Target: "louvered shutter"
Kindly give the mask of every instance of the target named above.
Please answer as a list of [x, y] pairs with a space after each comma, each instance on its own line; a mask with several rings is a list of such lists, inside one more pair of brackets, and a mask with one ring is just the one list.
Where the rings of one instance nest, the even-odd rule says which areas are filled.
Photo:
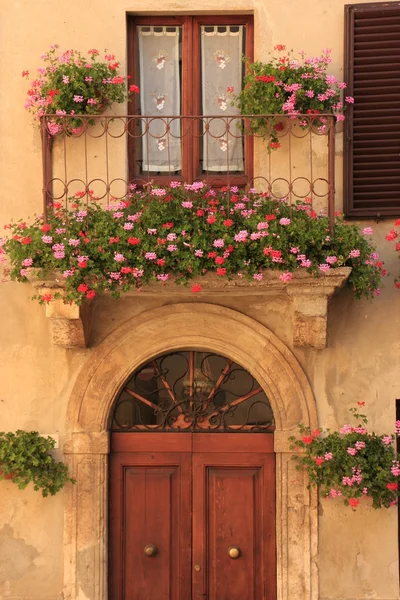
[[345, 161], [344, 170], [344, 202], [346, 215], [352, 217], [398, 216], [400, 212], [400, 2], [350, 5], [345, 7], [345, 75], [348, 86], [344, 93], [354, 96], [356, 102], [348, 109], [345, 123], [344, 140]]

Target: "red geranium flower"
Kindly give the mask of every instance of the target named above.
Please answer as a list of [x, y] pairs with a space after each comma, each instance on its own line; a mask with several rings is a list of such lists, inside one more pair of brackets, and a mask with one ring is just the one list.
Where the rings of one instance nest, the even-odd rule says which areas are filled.
[[88, 287], [86, 284], [83, 283], [79, 285], [77, 289], [78, 292], [83, 293], [87, 292], [89, 288]]
[[91, 299], [95, 297], [96, 293], [94, 290], [89, 290], [86, 294], [86, 298], [89, 299]]
[[312, 436], [308, 435], [310, 436], [303, 436], [302, 439], [303, 443], [307, 445], [311, 444], [313, 440]]
[[192, 285], [191, 289], [193, 293], [197, 293], [201, 291], [202, 289], [200, 284], [197, 283]]
[[133, 245], [137, 245], [139, 244], [141, 240], [138, 238], [133, 237], [129, 237], [128, 240], [128, 244]]
[[387, 489], [392, 491], [396, 491], [398, 488], [398, 483], [396, 482], [391, 482], [393, 483], [388, 483], [386, 486]]

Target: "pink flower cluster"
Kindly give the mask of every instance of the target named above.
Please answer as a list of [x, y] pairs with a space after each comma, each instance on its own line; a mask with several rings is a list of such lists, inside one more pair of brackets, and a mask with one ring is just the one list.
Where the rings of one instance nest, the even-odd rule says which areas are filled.
[[[94, 49], [88, 50], [89, 60], [78, 51], [74, 50], [68, 50], [58, 55], [58, 45], [53, 45], [48, 52], [44, 53], [41, 57], [45, 65], [37, 69], [37, 75], [31, 82], [28, 91], [25, 106], [38, 120], [45, 114], [55, 115], [55, 119], [47, 119], [47, 125], [50, 135], [56, 135], [64, 131], [71, 133], [81, 133], [83, 124], [82, 120], [73, 119], [69, 121], [60, 119], [65, 115], [90, 114], [99, 114], [106, 108], [114, 102], [123, 102], [129, 94], [139, 92], [138, 86], [130, 86], [128, 94], [125, 88], [127, 78], [117, 74], [119, 63], [114, 60], [108, 60], [106, 56], [114, 56], [107, 54], [104, 58], [106, 62], [98, 62], [99, 51]], [[29, 70], [23, 70], [22, 76], [28, 78]], [[109, 77], [103, 76], [109, 73]]]
[[361, 470], [354, 467], [352, 469], [352, 476], [350, 477], [343, 477], [342, 479], [342, 483], [344, 486], [348, 486], [350, 487], [354, 485], [352, 484], [356, 484], [360, 485], [363, 479], [361, 472]]

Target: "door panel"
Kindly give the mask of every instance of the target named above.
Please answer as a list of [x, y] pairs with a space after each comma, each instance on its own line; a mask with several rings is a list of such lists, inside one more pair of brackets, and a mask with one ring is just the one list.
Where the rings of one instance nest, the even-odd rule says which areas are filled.
[[[112, 485], [110, 491], [110, 596], [112, 600], [188, 600], [190, 596], [190, 582], [191, 572], [190, 557], [191, 535], [191, 455], [180, 453], [144, 453], [136, 454], [118, 453], [111, 456]], [[153, 557], [146, 556], [145, 547], [151, 544], [157, 547], [157, 554]]]
[[[109, 600], [276, 600], [275, 503], [275, 459], [272, 434], [247, 434], [131, 433], [112, 435], [110, 463], [110, 577]], [[155, 557], [147, 557], [144, 551], [147, 544], [154, 544], [159, 551]], [[239, 546], [241, 555], [235, 559], [228, 555], [229, 546]]]
[[[193, 600], [205, 599], [212, 600], [276, 600], [276, 582], [275, 567], [276, 563], [275, 540], [275, 501], [274, 454], [247, 453], [237, 454], [216, 453], [210, 454], [200, 453], [193, 455], [193, 564], [201, 569], [193, 571]], [[228, 553], [230, 546], [237, 546], [240, 550], [240, 556], [235, 559], [230, 557]]]

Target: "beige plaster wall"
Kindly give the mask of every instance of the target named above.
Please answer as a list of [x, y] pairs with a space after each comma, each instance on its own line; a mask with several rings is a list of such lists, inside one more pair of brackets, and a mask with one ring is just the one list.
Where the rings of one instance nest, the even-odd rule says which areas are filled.
[[[41, 211], [41, 161], [39, 132], [32, 128], [30, 116], [23, 108], [27, 85], [20, 75], [23, 69], [34, 70], [39, 63], [39, 56], [53, 43], [84, 50], [93, 47], [115, 51], [125, 69], [126, 50], [125, 12], [160, 11], [160, 4], [154, 0], [133, 3], [89, 1], [14, 0], [0, 5], [0, 65], [1, 73], [0, 100], [0, 223]], [[321, 425], [335, 428], [347, 420], [347, 408], [353, 401], [364, 400], [371, 425], [379, 432], [392, 430], [395, 413], [395, 399], [400, 397], [400, 294], [393, 289], [392, 278], [388, 278], [380, 297], [371, 302], [355, 300], [346, 289], [333, 299], [330, 311], [328, 348], [321, 351], [296, 348], [294, 352], [304, 369], [314, 391]], [[66, 410], [72, 386], [93, 350], [64, 350], [51, 345], [49, 321], [44, 317], [44, 309], [29, 301], [30, 286], [8, 283], [0, 286], [0, 430], [34, 429], [44, 433], [60, 433], [62, 447], [66, 426]], [[367, 598], [392, 600], [398, 597], [397, 514], [395, 509], [379, 512], [363, 506], [355, 513], [331, 501], [320, 500], [320, 600]], [[30, 489], [20, 492], [11, 482], [0, 482], [0, 600], [55, 600], [61, 598], [63, 559], [62, 533], [63, 511], [63, 494], [46, 500]], [[265, 59], [275, 43], [285, 43], [290, 47], [313, 54], [325, 47], [333, 48], [332, 71], [340, 77], [343, 60], [343, 0], [228, 1], [218, 3], [219, 12], [254, 11], [256, 58]], [[119, 300], [101, 299], [95, 308], [93, 342], [96, 347], [112, 330], [140, 312], [160, 305], [160, 298], [129, 298]], [[226, 297], [224, 305], [247, 314], [267, 326], [290, 347], [291, 334], [286, 301], [278, 297], [265, 303], [261, 297], [253, 296], [247, 301]], [[370, 223], [374, 228], [374, 237], [391, 273], [398, 271], [398, 264], [392, 248], [383, 238], [391, 222]], [[161, 11], [189, 12], [189, 1], [164, 1]], [[341, 200], [341, 154], [337, 154], [338, 204]], [[202, 11], [215, 12], [215, 2], [205, 1], [198, 4]]]

